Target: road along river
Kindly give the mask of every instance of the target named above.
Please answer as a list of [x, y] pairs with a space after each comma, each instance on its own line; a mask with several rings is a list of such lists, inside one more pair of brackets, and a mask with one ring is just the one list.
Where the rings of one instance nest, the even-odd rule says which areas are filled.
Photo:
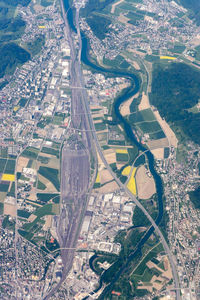
[[[140, 251], [142, 247], [154, 231], [159, 235], [165, 250], [168, 255], [171, 265], [174, 278], [175, 287], [176, 291], [177, 299], [180, 299], [179, 282], [177, 273], [170, 250], [158, 226], [161, 222], [163, 215], [163, 187], [161, 178], [155, 169], [154, 164], [154, 158], [151, 152], [149, 151], [143, 146], [138, 142], [132, 130], [131, 126], [122, 116], [119, 109], [120, 105], [125, 101], [134, 95], [139, 91], [140, 87], [140, 79], [134, 74], [120, 72], [117, 70], [106, 69], [91, 62], [88, 56], [88, 42], [86, 38], [82, 32], [80, 38], [80, 30], [78, 30], [78, 39], [82, 38], [82, 42], [80, 46], [79, 53], [81, 50], [81, 58], [82, 62], [93, 69], [99, 73], [103, 73], [115, 77], [126, 77], [131, 81], [131, 85], [126, 89], [122, 95], [115, 100], [114, 105], [114, 112], [116, 119], [118, 123], [123, 125], [125, 133], [129, 138], [134, 146], [137, 146], [140, 151], [142, 152], [146, 151], [150, 171], [155, 181], [158, 201], [158, 214], [155, 222], [141, 204], [119, 180], [113, 172], [103, 156], [102, 152], [97, 140], [95, 133], [93, 133], [93, 138], [96, 144], [97, 149], [105, 165], [111, 173], [120, 186], [124, 188], [129, 196], [131, 197], [138, 207], [140, 207], [150, 221], [152, 225], [147, 232], [140, 241], [135, 251], [130, 254], [127, 261], [117, 273], [112, 281], [104, 290], [99, 299], [104, 299], [105, 294], [111, 289], [113, 285], [119, 277], [126, 269], [129, 263]], [[84, 88], [84, 81], [82, 75], [76, 60], [76, 63], [74, 59], [77, 70], [76, 75], [78, 75], [78, 80], [81, 86]], [[88, 121], [90, 124], [91, 116], [89, 111], [89, 107], [86, 95], [83, 96], [85, 108], [88, 113]], [[67, 13], [67, 20], [69, 25], [73, 24], [71, 29], [74, 30], [73, 14]], [[67, 7], [69, 13], [69, 0], [64, 0], [65, 4], [65, 7]], [[79, 15], [76, 20], [76, 27], [79, 29], [78, 19]]]
[[[179, 285], [177, 272], [169, 249], [167, 244], [163, 236], [157, 226], [161, 223], [163, 215], [163, 199], [164, 193], [163, 188], [163, 184], [160, 176], [157, 172], [155, 168], [155, 162], [153, 154], [148, 150], [143, 145], [139, 143], [134, 134], [130, 124], [128, 122], [120, 113], [120, 106], [123, 102], [127, 100], [133, 96], [139, 91], [140, 87], [140, 80], [135, 74], [122, 72], [97, 65], [92, 62], [89, 57], [89, 44], [87, 39], [83, 32], [81, 33], [82, 39], [82, 47], [81, 60], [84, 64], [88, 66], [98, 73], [102, 73], [110, 77], [124, 77], [130, 79], [131, 85], [123, 91], [125, 92], [115, 99], [113, 108], [114, 112], [115, 121], [119, 124], [123, 125], [125, 133], [131, 142], [133, 146], [136, 146], [141, 152], [145, 152], [146, 156], [147, 156], [149, 169], [155, 181], [157, 197], [158, 205], [158, 214], [155, 223], [151, 221], [152, 225], [150, 228], [141, 240], [134, 252], [131, 253], [125, 265], [116, 273], [115, 277], [111, 283], [105, 288], [102, 294], [98, 299], [103, 299], [107, 292], [111, 290], [113, 285], [128, 266], [131, 260], [138, 255], [141, 251], [141, 249], [145, 243], [156, 229], [156, 231], [162, 238], [162, 242], [165, 249], [169, 257], [175, 282], [175, 287], [177, 295], [177, 299], [180, 299]], [[142, 207], [138, 205], [140, 208]], [[102, 280], [99, 281], [102, 282]]]

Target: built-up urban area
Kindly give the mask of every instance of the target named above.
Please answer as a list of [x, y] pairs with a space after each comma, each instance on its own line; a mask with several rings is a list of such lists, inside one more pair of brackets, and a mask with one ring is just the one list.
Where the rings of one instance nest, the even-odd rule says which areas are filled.
[[[189, 194], [199, 186], [200, 175], [199, 171], [200, 155], [199, 146], [189, 141], [184, 150], [184, 161], [177, 158], [180, 144], [173, 127], [162, 118], [155, 106], [150, 104], [148, 95], [151, 91], [151, 73], [153, 63], [158, 60], [185, 62], [199, 68], [200, 65], [196, 56], [197, 47], [200, 43], [199, 27], [188, 18], [186, 10], [175, 2], [148, 0], [133, 2], [127, 0], [114, 2], [99, 14], [104, 18], [108, 17], [112, 20], [101, 39], [86, 17], [80, 17], [80, 27], [90, 43], [90, 55], [98, 66], [107, 68], [111, 71], [106, 73], [82, 64], [85, 87], [87, 91], [91, 117], [94, 127], [91, 131], [96, 138], [94, 145], [97, 154], [91, 165], [91, 174], [95, 171], [95, 182], [88, 193], [87, 206], [81, 220], [75, 248], [67, 249], [75, 251], [71, 270], [63, 277], [64, 263], [62, 257], [62, 249], [59, 244], [58, 220], [63, 204], [61, 180], [62, 151], [66, 141], [73, 140], [71, 119], [72, 89], [80, 87], [71, 87], [71, 54], [70, 42], [65, 33], [65, 23], [62, 15], [59, 1], [49, 1], [48, 5], [42, 6], [39, 0], [26, 7], [18, 6], [18, 12], [26, 23], [25, 31], [21, 39], [21, 44], [33, 41], [37, 37], [42, 35], [43, 43], [41, 51], [24, 64], [18, 67], [12, 76], [5, 76], [9, 82], [0, 92], [0, 117], [1, 121], [0, 144], [0, 217], [1, 230], [0, 263], [1, 268], [0, 299], [48, 299], [49, 292], [55, 289], [52, 299], [103, 299], [106, 288], [112, 299], [129, 299], [133, 293], [135, 299], [176, 299], [178, 289], [183, 300], [197, 300], [200, 294], [200, 276], [199, 263], [200, 243], [199, 210], [195, 208], [191, 202]], [[117, 119], [114, 113], [115, 101], [123, 92], [133, 84], [132, 77], [122, 75], [126, 72], [134, 72], [141, 77], [141, 89], [119, 105], [120, 114], [130, 125], [136, 141], [134, 145], [124, 131], [125, 125]], [[149, 160], [150, 152], [154, 160], [155, 170], [162, 180], [164, 192], [163, 199], [163, 221], [160, 225], [161, 233], [156, 229], [145, 241], [145, 237], [155, 224], [150, 222], [150, 218], [156, 221], [161, 209], [158, 200], [159, 189], [154, 179]], [[86, 1], [74, 1], [73, 6], [78, 10], [86, 5]], [[76, 48], [80, 47], [77, 33], [71, 32]], [[175, 266], [179, 282], [178, 287], [172, 262]], [[113, 70], [117, 65], [120, 72], [113, 75]]]

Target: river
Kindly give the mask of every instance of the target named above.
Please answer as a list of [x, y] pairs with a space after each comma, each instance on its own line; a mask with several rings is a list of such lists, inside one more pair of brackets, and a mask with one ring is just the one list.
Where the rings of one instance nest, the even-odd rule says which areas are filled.
[[[140, 143], [139, 143], [134, 134], [131, 126], [128, 122], [120, 113], [120, 105], [138, 92], [140, 88], [140, 81], [137, 75], [129, 73], [121, 72], [117, 70], [112, 70], [108, 68], [107, 69], [101, 66], [94, 64], [89, 57], [89, 45], [86, 36], [82, 32], [82, 52], [81, 59], [83, 63], [93, 69], [93, 70], [106, 75], [117, 77], [124, 77], [129, 78], [131, 83], [129, 87], [125, 89], [123, 93], [115, 99], [113, 110], [114, 108], [115, 121], [119, 124], [123, 125], [124, 130], [130, 141], [131, 141], [132, 145], [137, 147], [142, 152], [146, 151], [145, 154], [148, 160], [149, 169], [155, 181], [158, 203], [158, 213], [157, 217], [155, 221], [158, 226], [162, 220], [163, 214], [163, 186], [161, 178], [155, 169], [155, 162], [153, 154], [148, 150]], [[135, 251], [131, 253], [125, 265], [117, 272], [110, 285], [105, 288], [102, 294], [99, 299], [103, 299], [105, 295], [112, 287], [113, 283], [117, 281], [117, 280], [127, 267], [132, 259], [141, 252], [142, 247], [149, 238], [154, 231], [154, 227], [150, 227], [150, 228], [141, 240], [138, 245]], [[100, 280], [100, 284], [99, 288], [101, 288], [102, 280]]]
[[125, 89], [123, 93], [115, 99], [114, 104], [114, 113], [118, 124], [122, 124], [125, 132], [132, 144], [132, 145], [137, 147], [140, 151], [144, 152], [148, 160], [149, 169], [155, 181], [158, 200], [158, 208], [159, 212], [156, 221], [157, 226], [162, 219], [163, 213], [163, 186], [162, 181], [160, 176], [155, 169], [155, 162], [153, 154], [146, 148], [140, 143], [139, 143], [134, 134], [131, 126], [127, 120], [120, 114], [120, 105], [138, 92], [140, 88], [140, 81], [137, 75], [129, 73], [121, 72], [117, 70], [112, 70], [108, 68], [107, 69], [101, 66], [95, 64], [89, 59], [88, 52], [89, 54], [88, 47], [88, 40], [82, 32], [82, 52], [81, 59], [83, 63], [99, 73], [108, 74], [106, 75], [117, 77], [125, 77], [130, 79], [131, 85]]
[[[103, 67], [92, 62], [89, 56], [89, 44], [87, 39], [83, 32], [81, 33], [82, 39], [82, 44], [81, 61], [86, 65], [91, 68], [95, 71], [102, 74], [115, 77], [124, 77], [129, 79], [131, 83], [129, 87], [124, 90], [122, 94], [115, 99], [113, 108], [115, 117], [117, 123], [123, 125], [124, 130], [126, 134], [131, 142], [133, 146], [135, 146], [142, 152], [146, 151], [145, 154], [148, 160], [149, 169], [155, 181], [158, 205], [158, 213], [155, 222], [158, 226], [162, 220], [163, 214], [163, 186], [162, 181], [160, 176], [157, 172], [155, 168], [155, 162], [153, 154], [142, 145], [136, 138], [134, 134], [131, 126], [127, 120], [120, 114], [120, 105], [125, 101], [136, 94], [140, 89], [140, 78], [135, 74], [124, 72]], [[130, 261], [140, 253], [142, 248], [146, 241], [147, 241], [154, 231], [154, 227], [152, 225], [140, 241], [135, 250], [129, 256], [126, 262], [115, 275], [112, 281], [104, 290], [99, 299], [104, 299], [104, 297], [112, 288], [113, 284], [117, 281], [120, 276], [126, 269], [129, 265]], [[67, 17], [72, 30], [74, 30], [73, 15], [68, 13]], [[69, 0], [65, 0], [65, 7], [69, 7]], [[100, 288], [102, 284], [102, 279], [100, 279]]]

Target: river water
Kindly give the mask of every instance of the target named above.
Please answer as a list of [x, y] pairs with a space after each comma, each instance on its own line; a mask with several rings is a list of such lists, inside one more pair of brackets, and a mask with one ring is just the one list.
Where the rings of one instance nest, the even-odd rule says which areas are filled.
[[[113, 108], [115, 117], [117, 123], [123, 125], [124, 130], [130, 141], [131, 141], [132, 145], [137, 147], [142, 152], [146, 151], [145, 154], [148, 160], [149, 169], [155, 181], [158, 205], [158, 213], [155, 222], [158, 226], [162, 220], [163, 214], [163, 186], [161, 178], [157, 172], [155, 168], [155, 162], [153, 154], [148, 150], [137, 140], [129, 123], [120, 113], [120, 105], [125, 101], [136, 94], [140, 89], [140, 78], [135, 74], [120, 71], [102, 67], [92, 62], [89, 56], [89, 43], [86, 37], [83, 32], [81, 33], [82, 39], [82, 44], [81, 61], [86, 65], [91, 68], [95, 71], [102, 74], [115, 77], [124, 77], [129, 79], [131, 83], [129, 87], [125, 89], [123, 93], [115, 99]], [[109, 292], [112, 288], [113, 284], [117, 281], [120, 276], [126, 269], [129, 265], [130, 261], [139, 254], [141, 253], [141, 249], [142, 247], [152, 234], [154, 232], [154, 228], [151, 226], [147, 232], [140, 241], [137, 247], [129, 256], [126, 262], [119, 271], [117, 271], [112, 281], [104, 290], [99, 299], [103, 299], [107, 292]], [[69, 24], [72, 30], [75, 31], [76, 29], [73, 22], [73, 14], [69, 7], [69, 0], [64, 0], [66, 10], [69, 11], [67, 15]], [[102, 279], [101, 277], [99, 288], [95, 292], [101, 288], [102, 284]]]
[[121, 72], [117, 70], [112, 70], [108, 68], [107, 69], [98, 65], [94, 64], [90, 59], [88, 53], [89, 53], [88, 48], [89, 47], [87, 38], [82, 32], [82, 50], [81, 59], [83, 63], [93, 69], [93, 70], [106, 75], [117, 77], [125, 77], [130, 79], [131, 85], [125, 89], [125, 92], [120, 95], [114, 102], [114, 113], [118, 124], [122, 124], [125, 132], [132, 144], [132, 145], [137, 147], [142, 152], [146, 151], [145, 154], [148, 160], [149, 169], [155, 181], [158, 200], [158, 208], [159, 212], [156, 221], [157, 226], [162, 219], [163, 213], [163, 186], [161, 178], [155, 169], [155, 162], [153, 154], [149, 151], [140, 143], [139, 143], [134, 134], [131, 126], [127, 120], [120, 114], [120, 105], [125, 101], [136, 94], [140, 88], [140, 81], [137, 75], [129, 73]]

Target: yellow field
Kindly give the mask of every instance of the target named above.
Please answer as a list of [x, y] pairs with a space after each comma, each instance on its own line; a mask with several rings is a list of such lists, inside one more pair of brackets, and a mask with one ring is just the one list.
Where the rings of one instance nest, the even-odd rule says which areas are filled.
[[177, 57], [164, 56], [160, 56], [160, 59], [164, 59], [175, 60], [176, 58]]
[[97, 173], [96, 182], [94, 183], [100, 183], [100, 176], [99, 172]]
[[38, 28], [40, 29], [42, 29], [47, 28], [43, 25], [39, 25]]
[[131, 166], [127, 166], [127, 167], [123, 169], [122, 174], [122, 175], [127, 176], [129, 175], [131, 170]]
[[6, 181], [14, 181], [15, 179], [15, 175], [11, 174], [3, 174], [1, 180]]
[[15, 106], [13, 109], [14, 112], [17, 112], [19, 110], [20, 106]]
[[127, 187], [131, 192], [133, 195], [136, 195], [137, 192], [136, 187], [135, 175], [136, 171], [137, 168], [134, 168], [131, 175], [130, 179], [127, 185]]
[[128, 153], [127, 149], [116, 149], [116, 153], [124, 154], [128, 154]]

